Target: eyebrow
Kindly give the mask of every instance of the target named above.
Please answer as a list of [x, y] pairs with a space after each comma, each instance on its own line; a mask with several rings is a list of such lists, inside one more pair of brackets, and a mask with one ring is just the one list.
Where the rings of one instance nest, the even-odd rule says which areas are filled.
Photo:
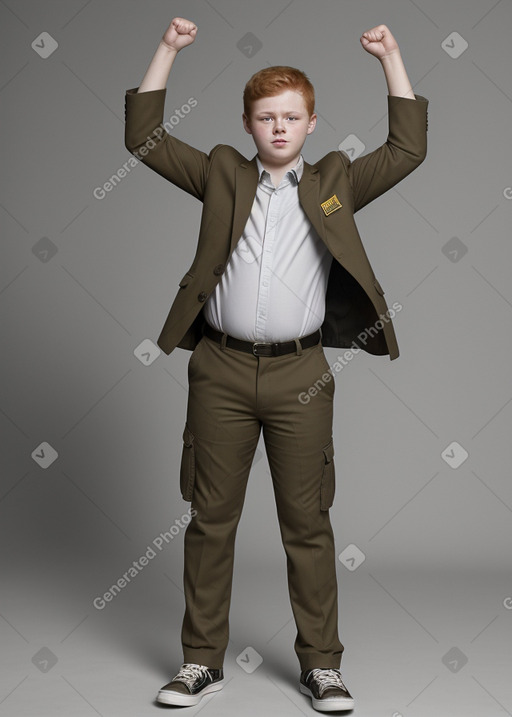
[[[284, 114], [292, 114], [297, 113], [295, 114], [299, 114], [304, 111], [302, 110], [286, 110], [285, 109]], [[274, 114], [274, 112], [270, 110], [261, 110], [256, 112], [257, 115], [266, 114]]]

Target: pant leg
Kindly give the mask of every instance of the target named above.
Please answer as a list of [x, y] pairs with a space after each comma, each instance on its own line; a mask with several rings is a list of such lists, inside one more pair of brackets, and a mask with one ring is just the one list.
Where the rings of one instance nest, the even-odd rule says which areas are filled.
[[[339, 668], [344, 647], [338, 637], [338, 599], [334, 537], [328, 511], [334, 497], [334, 448], [332, 433], [334, 378], [325, 381], [328, 365], [321, 344], [296, 354], [262, 360], [259, 373], [258, 399], [266, 449], [272, 477], [282, 541], [287, 557], [287, 569], [290, 600], [297, 628], [297, 635], [294, 647], [302, 669], [321, 667]], [[307, 392], [320, 379], [315, 391]]]
[[203, 664], [213, 668], [221, 668], [229, 639], [229, 611], [231, 599], [235, 537], [244, 502], [248, 477], [261, 429], [260, 421], [254, 416], [255, 357], [238, 351], [222, 351], [219, 345], [204, 335], [190, 358], [188, 368], [189, 392], [181, 471], [182, 490], [191, 498], [192, 518], [184, 535], [184, 589], [186, 606], [181, 635], [184, 661]]

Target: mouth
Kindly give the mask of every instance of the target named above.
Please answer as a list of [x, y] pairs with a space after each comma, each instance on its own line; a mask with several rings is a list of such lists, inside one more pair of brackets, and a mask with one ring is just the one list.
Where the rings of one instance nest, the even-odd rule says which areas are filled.
[[287, 141], [282, 139], [277, 139], [272, 142], [272, 144], [279, 146], [284, 145], [288, 142]]

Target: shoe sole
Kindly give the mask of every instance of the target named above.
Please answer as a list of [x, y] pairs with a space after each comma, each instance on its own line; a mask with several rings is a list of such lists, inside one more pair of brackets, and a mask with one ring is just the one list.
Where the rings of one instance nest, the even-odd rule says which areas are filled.
[[198, 693], [194, 695], [187, 695], [167, 690], [160, 690], [156, 699], [159, 703], [181, 706], [192, 706], [198, 704], [205, 695], [222, 690], [226, 680], [222, 680], [211, 684], [206, 687]]
[[301, 693], [311, 697], [313, 709], [326, 712], [332, 711], [349, 710], [354, 708], [355, 703], [353, 698], [345, 698], [341, 697], [322, 699], [317, 699], [307, 687], [300, 682], [299, 685]]

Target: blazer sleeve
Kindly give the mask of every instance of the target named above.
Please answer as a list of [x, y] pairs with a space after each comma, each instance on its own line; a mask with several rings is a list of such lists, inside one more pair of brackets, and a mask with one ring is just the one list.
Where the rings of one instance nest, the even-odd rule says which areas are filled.
[[221, 145], [217, 145], [207, 154], [169, 134], [162, 125], [166, 93], [166, 89], [155, 90], [138, 93], [138, 88], [132, 88], [125, 91], [125, 148], [143, 163], [172, 183], [202, 201], [212, 158]]
[[425, 97], [415, 94], [415, 100], [388, 94], [388, 136], [386, 142], [377, 149], [351, 161], [346, 153], [340, 151], [344, 159], [354, 197], [354, 213], [395, 185], [422, 163], [426, 156], [427, 144], [427, 113], [428, 101]]

